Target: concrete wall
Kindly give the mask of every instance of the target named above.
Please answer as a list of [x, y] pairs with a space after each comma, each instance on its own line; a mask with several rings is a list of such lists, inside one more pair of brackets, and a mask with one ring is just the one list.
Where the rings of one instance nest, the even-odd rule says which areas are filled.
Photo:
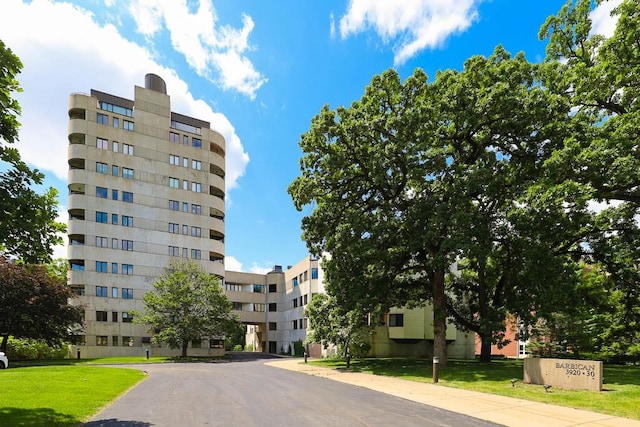
[[533, 384], [549, 385], [560, 388], [598, 391], [602, 391], [603, 362], [599, 361], [593, 361], [562, 359], [532, 358], [526, 358], [524, 361], [524, 375], [523, 382]]

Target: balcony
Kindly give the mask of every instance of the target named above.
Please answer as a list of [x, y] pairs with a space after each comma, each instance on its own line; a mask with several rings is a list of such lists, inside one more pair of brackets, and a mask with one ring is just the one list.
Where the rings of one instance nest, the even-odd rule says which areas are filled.
[[68, 146], [68, 156], [66, 156], [70, 159], [86, 159], [87, 155], [87, 149], [86, 145], [82, 144], [73, 144], [73, 143]]
[[88, 123], [86, 120], [78, 119], [70, 119], [68, 123], [68, 128], [69, 142], [73, 144], [84, 144], [86, 141], [86, 134], [88, 134]]

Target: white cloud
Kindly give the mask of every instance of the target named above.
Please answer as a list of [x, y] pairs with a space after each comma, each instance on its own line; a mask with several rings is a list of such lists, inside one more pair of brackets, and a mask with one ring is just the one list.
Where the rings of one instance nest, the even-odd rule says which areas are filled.
[[381, 37], [384, 42], [393, 44], [394, 57], [394, 65], [400, 65], [426, 48], [434, 48], [440, 46], [449, 36], [466, 30], [477, 17], [476, 6], [479, 0], [406, 0], [400, 1], [378, 0], [350, 0], [346, 14], [340, 20], [340, 32], [343, 39], [352, 34], [357, 34], [371, 28]]
[[151, 41], [164, 27], [169, 33], [173, 48], [184, 55], [187, 62], [199, 75], [208, 79], [226, 89], [234, 89], [254, 100], [257, 90], [268, 80], [255, 69], [253, 64], [244, 54], [251, 49], [248, 40], [255, 24], [249, 15], [242, 16], [243, 26], [239, 29], [220, 25], [217, 21], [216, 13], [211, 0], [201, 0], [197, 9], [193, 14], [189, 9], [186, 0], [136, 0], [131, 3], [129, 9], [137, 25], [137, 30]]
[[113, 25], [101, 26], [95, 23], [92, 13], [67, 3], [53, 3], [49, 0], [35, 0], [28, 4], [18, 0], [3, 0], [3, 11], [0, 15], [0, 37], [23, 62], [23, 72], [17, 77], [25, 92], [16, 95], [22, 109], [19, 149], [24, 160], [42, 170], [51, 171], [62, 180], [67, 180], [67, 99], [71, 92], [88, 92], [92, 88], [132, 99], [134, 85], [144, 86], [144, 74], [155, 73], [165, 80], [173, 111], [210, 121], [212, 128], [221, 133], [226, 141], [226, 180], [227, 190], [234, 188], [239, 177], [243, 175], [249, 159], [233, 126], [223, 114], [214, 111], [202, 100], [196, 100], [189, 90], [188, 85], [173, 70], [154, 61], [146, 49], [123, 38]]
[[242, 263], [234, 257], [232, 256], [225, 256], [224, 262], [225, 264], [225, 270], [230, 271], [235, 271], [239, 272], [243, 271], [242, 268]]
[[243, 269], [243, 263], [238, 260], [232, 256], [225, 256], [225, 270], [228, 271], [246, 272], [260, 274], [266, 274], [273, 270], [273, 264], [268, 261], [261, 263], [263, 265], [269, 265], [267, 266], [261, 266], [258, 262], [253, 262], [251, 266], [248, 270]]
[[615, 30], [617, 22], [617, 16], [613, 17], [610, 15], [613, 9], [621, 4], [623, 0], [610, 0], [608, 1], [604, 1], [590, 13], [590, 17], [592, 21], [592, 28], [591, 32], [595, 34], [600, 34], [608, 38], [612, 36]]

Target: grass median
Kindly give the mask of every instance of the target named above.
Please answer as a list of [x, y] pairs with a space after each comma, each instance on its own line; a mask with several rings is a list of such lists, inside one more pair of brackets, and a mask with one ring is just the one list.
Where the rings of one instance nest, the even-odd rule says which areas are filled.
[[[640, 420], [640, 366], [604, 365], [605, 383], [601, 392], [570, 390], [552, 388], [547, 391], [540, 385], [525, 384], [521, 382], [523, 375], [523, 360], [496, 360], [488, 364], [470, 361], [449, 360], [447, 368], [439, 368], [439, 385], [512, 397], [527, 400], [558, 405]], [[362, 372], [393, 377], [422, 382], [432, 383], [432, 359], [381, 359], [352, 359], [349, 371]], [[346, 369], [346, 363], [339, 359], [313, 360], [311, 363], [334, 369]], [[511, 379], [519, 379], [513, 385]]]
[[0, 371], [0, 426], [76, 426], [85, 421], [107, 404], [122, 394], [143, 379], [145, 374], [139, 370], [122, 368], [89, 366], [40, 366], [12, 368]]

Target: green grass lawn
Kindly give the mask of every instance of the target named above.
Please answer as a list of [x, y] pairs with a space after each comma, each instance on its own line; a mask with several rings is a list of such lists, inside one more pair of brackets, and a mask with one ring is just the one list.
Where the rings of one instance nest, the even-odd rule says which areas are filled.
[[[604, 365], [605, 384], [603, 392], [568, 390], [553, 388], [547, 393], [542, 386], [525, 384], [519, 381], [513, 387], [509, 379], [516, 378], [521, 380], [523, 376], [523, 362], [519, 360], [497, 360], [485, 365], [474, 361], [460, 361], [450, 360], [446, 369], [439, 369], [439, 385], [459, 388], [582, 409], [628, 418], [640, 419], [640, 366]], [[353, 359], [349, 370], [396, 377], [414, 381], [432, 382], [432, 366], [431, 359]], [[346, 369], [345, 361], [337, 359], [323, 359], [311, 363], [335, 369]]]
[[108, 403], [125, 392], [144, 378], [144, 373], [134, 369], [89, 366], [36, 366], [32, 367], [12, 368], [0, 371], [0, 426], [76, 426], [97, 412]]

